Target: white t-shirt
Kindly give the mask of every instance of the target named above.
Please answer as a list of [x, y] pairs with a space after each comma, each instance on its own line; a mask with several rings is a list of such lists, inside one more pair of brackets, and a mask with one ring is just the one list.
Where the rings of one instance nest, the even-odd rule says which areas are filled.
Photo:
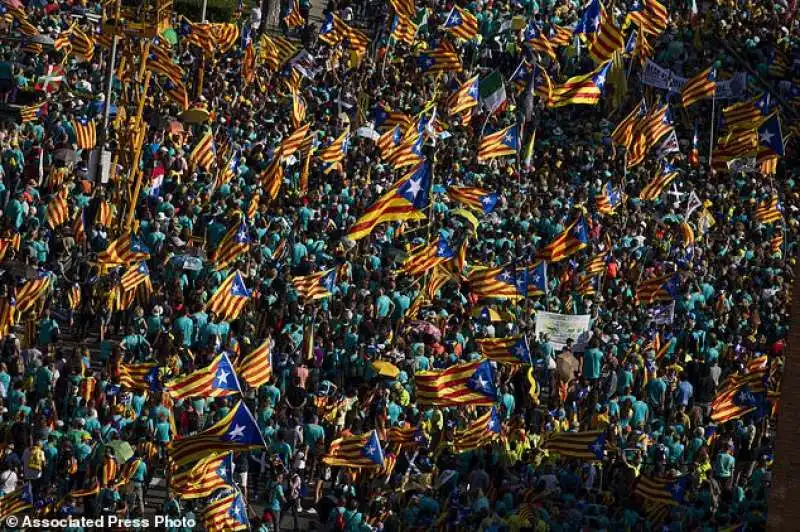
[[0, 489], [4, 495], [12, 492], [16, 489], [18, 478], [17, 474], [12, 470], [7, 470], [0, 473]]

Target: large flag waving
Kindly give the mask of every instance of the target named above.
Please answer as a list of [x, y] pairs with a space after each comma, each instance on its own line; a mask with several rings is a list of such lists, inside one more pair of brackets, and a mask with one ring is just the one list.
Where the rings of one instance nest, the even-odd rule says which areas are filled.
[[519, 126], [515, 124], [493, 133], [487, 135], [481, 138], [478, 150], [478, 161], [484, 161], [498, 157], [509, 155], [513, 155], [519, 152], [521, 145], [521, 141], [519, 135]]
[[170, 395], [174, 400], [185, 399], [191, 397], [222, 397], [241, 393], [241, 388], [235, 370], [227, 354], [223, 353], [215, 358], [207, 367], [199, 369], [187, 375], [178, 378], [167, 384], [167, 389]]
[[246, 531], [250, 529], [250, 524], [247, 515], [247, 510], [245, 501], [241, 493], [235, 490], [233, 493], [213, 501], [208, 504], [203, 514], [203, 526], [206, 530], [213, 531], [211, 530], [230, 532]]
[[327, 454], [323, 458], [323, 462], [329, 465], [359, 468], [378, 468], [384, 465], [384, 456], [376, 430], [367, 434], [350, 436], [334, 440], [331, 444]]
[[239, 271], [233, 271], [226, 280], [222, 282], [207, 303], [207, 308], [213, 312], [223, 320], [230, 321], [235, 320], [240, 314], [250, 297], [251, 293], [245, 286], [243, 277]]
[[424, 371], [417, 373], [415, 377], [417, 400], [419, 405], [455, 406], [471, 404], [488, 406], [494, 404], [497, 398], [497, 392], [494, 369], [488, 360], [483, 360], [452, 366], [442, 371]]
[[565, 432], [553, 433], [544, 439], [541, 447], [548, 450], [552, 453], [556, 453], [562, 456], [584, 460], [601, 460], [605, 457], [606, 439], [603, 431], [589, 431], [587, 432]]
[[424, 161], [411, 172], [402, 178], [368, 209], [350, 229], [346, 238], [353, 240], [357, 240], [369, 235], [376, 226], [383, 222], [407, 220], [417, 220], [426, 218], [424, 211], [428, 207], [430, 182], [430, 165]]
[[582, 216], [573, 222], [558, 236], [551, 242], [542, 248], [538, 254], [538, 258], [551, 262], [557, 262], [569, 257], [587, 246], [589, 242], [588, 231], [584, 217]]
[[170, 486], [182, 499], [191, 499], [209, 497], [218, 489], [225, 488], [233, 485], [233, 468], [232, 453], [229, 452], [221, 455], [211, 455], [201, 460], [191, 468], [173, 475], [170, 482]]
[[269, 382], [272, 375], [272, 370], [270, 346], [270, 338], [267, 338], [258, 346], [248, 353], [238, 361], [237, 368], [238, 374], [241, 379], [245, 381], [250, 388], [257, 388]]
[[220, 453], [230, 451], [240, 451], [267, 446], [257, 423], [243, 402], [238, 402], [226, 416], [212, 426], [195, 435], [172, 441], [168, 446], [168, 455], [178, 467], [195, 461], [212, 453]]

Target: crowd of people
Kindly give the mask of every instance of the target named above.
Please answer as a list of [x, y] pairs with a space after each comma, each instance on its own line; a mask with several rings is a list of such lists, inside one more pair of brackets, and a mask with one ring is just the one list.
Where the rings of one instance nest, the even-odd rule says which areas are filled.
[[[118, 39], [110, 91], [106, 79], [113, 45], [95, 19], [114, 8], [107, 3], [3, 0], [0, 88], [3, 92], [0, 266], [0, 417], [5, 428], [0, 461], [0, 515], [187, 516], [213, 530], [545, 530], [759, 530], [765, 527], [798, 236], [797, 139], [793, 134], [800, 82], [795, 2], [609, 2], [591, 17], [599, 2], [400, 2], [330, 2], [314, 25], [311, 2], [284, 4], [276, 26], [255, 6], [229, 23], [210, 27], [174, 17], [155, 39], [128, 33]], [[266, 445], [225, 449], [233, 475], [174, 460], [177, 443], [225, 424], [243, 401]], [[566, 80], [598, 69], [593, 44], [600, 22], [616, 26], [625, 37], [606, 83], [593, 105], [556, 105]], [[744, 71], [745, 86], [685, 105], [680, 90], [644, 84], [647, 59], [685, 79], [713, 66], [719, 84]], [[620, 142], [620, 123], [636, 119], [641, 101], [650, 110], [669, 105], [670, 122], [639, 163], [631, 165], [631, 142]], [[420, 392], [422, 382], [479, 360], [492, 392], [481, 396], [472, 382]], [[192, 395], [177, 391], [210, 367], [219, 374], [221, 356], [240, 375], [234, 393], [211, 384]], [[400, 190], [412, 207], [355, 237], [353, 232], [383, 199]], [[519, 293], [485, 291], [474, 279], [495, 267], [525, 279]], [[482, 139], [507, 127], [516, 134], [510, 154], [478, 158]], [[741, 131], [756, 135], [741, 165], [718, 164]], [[541, 327], [544, 315], [587, 320], [575, 338]], [[763, 127], [777, 116], [781, 149], [762, 159]], [[247, 517], [210, 517], [230, 494], [243, 502]], [[431, 242], [444, 244], [422, 269], [410, 273], [409, 260]], [[736, 111], [766, 96], [766, 111], [737, 128]], [[527, 356], [510, 360], [488, 347], [519, 338]], [[266, 377], [251, 379], [243, 361], [263, 347]], [[426, 203], [419, 206], [405, 179], [427, 171]], [[152, 479], [166, 479], [167, 499], [157, 508], [148, 495]], [[427, 72], [434, 51], [460, 64]], [[489, 196], [490, 206], [468, 204], [458, 190]], [[287, 139], [307, 124], [309, 134], [287, 155]], [[582, 228], [569, 251], [550, 244]], [[419, 141], [397, 162], [409, 132]], [[340, 454], [352, 441], [366, 442], [354, 455]], [[486, 85], [497, 73], [505, 96]], [[241, 303], [219, 303], [226, 289]], [[326, 272], [310, 290], [304, 281], [321, 272]], [[199, 497], [186, 486], [212, 486]], [[553, 80], [543, 90], [536, 69]], [[473, 92], [458, 90], [478, 75]], [[450, 392], [480, 399], [446, 399]]]

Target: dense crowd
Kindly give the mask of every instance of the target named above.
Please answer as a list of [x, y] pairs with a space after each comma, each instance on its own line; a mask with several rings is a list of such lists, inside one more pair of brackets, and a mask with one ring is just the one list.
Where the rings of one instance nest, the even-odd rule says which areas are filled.
[[[477, 18], [477, 37], [460, 40], [443, 28], [454, 12], [449, 2], [417, 2], [411, 43], [399, 42], [394, 31], [401, 3], [328, 3], [321, 22], [307, 26], [310, 2], [239, 12], [234, 40], [215, 33], [211, 53], [190, 36], [203, 28], [176, 19], [174, 36], [152, 44], [185, 72], [186, 103], [174, 98], [162, 72], [138, 71], [142, 39], [120, 38], [110, 102], [105, 101], [110, 42], [90, 18], [114, 7], [102, 2], [4, 2], [0, 79], [3, 95], [0, 266], [0, 390], [3, 433], [0, 475], [0, 515], [187, 516], [213, 524], [205, 514], [232, 492], [244, 501], [252, 531], [318, 528], [326, 530], [761, 530], [766, 518], [798, 232], [797, 138], [792, 135], [800, 78], [795, 2], [667, 2], [667, 29], [648, 35], [650, 51], [642, 51], [642, 22], [630, 23], [624, 33], [640, 37], [635, 50], [620, 50], [622, 82], [609, 83], [596, 105], [550, 106], [519, 67], [538, 63], [555, 85], [598, 68], [587, 48], [592, 36], [571, 34], [588, 7], [574, 1], [470, 2], [460, 7]], [[173, 462], [174, 443], [224, 422], [242, 398], [267, 446], [233, 449], [231, 484], [194, 498], [177, 479], [194, 466]], [[481, 339], [524, 337], [529, 358], [510, 363], [488, 356], [495, 395], [489, 405], [444, 406], [419, 397], [419, 377], [487, 357]], [[713, 164], [732, 133], [726, 107], [758, 97], [771, 90], [785, 145], [777, 164], [730, 168]], [[562, 260], [548, 261], [543, 290], [526, 289], [527, 297], [490, 297], [469, 282], [481, 267], [533, 272], [544, 248], [578, 219], [587, 229], [582, 247]], [[677, 145], [628, 168], [628, 151], [611, 135], [640, 102], [670, 105]], [[382, 223], [363, 239], [346, 238], [356, 222], [423, 158], [430, 171], [430, 200], [419, 216]], [[680, 93], [642, 84], [646, 58], [686, 79], [712, 65], [721, 81], [743, 70], [749, 79], [736, 99], [707, 98], [684, 108]], [[240, 392], [176, 396], [172, 384], [225, 358], [236, 369], [260, 345], [267, 347], [269, 382], [250, 387], [239, 369]], [[499, 72], [507, 93], [498, 110], [479, 102], [466, 113], [450, 113], [452, 93], [473, 76], [488, 77]], [[394, 125], [416, 128], [425, 143], [412, 165], [399, 169], [377, 144]], [[333, 459], [341, 442], [372, 433], [380, 445], [380, 467], [350, 467]], [[404, 259], [439, 238], [459, 256], [414, 276], [404, 273]], [[476, 157], [482, 137], [516, 124], [519, 137], [516, 154], [487, 160]], [[234, 320], [214, 306], [214, 297], [237, 271], [250, 293]], [[537, 329], [537, 315], [588, 316], [588, 327], [573, 339]], [[451, 46], [464, 71], [423, 74], [418, 55]], [[112, 151], [110, 176], [101, 177], [80, 125], [89, 122]], [[331, 15], [370, 36], [368, 47], [353, 51], [353, 35], [332, 46], [325, 38]], [[285, 158], [274, 195], [266, 183], [285, 153], [286, 138], [307, 123], [311, 145]], [[497, 195], [492, 208], [466, 210], [452, 188], [472, 187]], [[295, 279], [335, 270], [322, 298], [307, 297]], [[642, 302], [642, 285], [671, 274], [666, 298]], [[621, 26], [638, 2], [610, 2], [601, 15]], [[661, 172], [667, 158], [676, 176], [651, 199], [641, 192]], [[165, 479], [169, 495], [161, 508], [145, 507], [152, 479]], [[598, 435], [599, 455], [559, 444], [584, 434]], [[553, 54], [526, 43], [524, 27], [535, 21]], [[347, 130], [343, 159], [330, 163], [319, 158]], [[464, 446], [463, 433], [489, 414], [480, 443]], [[212, 164], [197, 164], [197, 145], [213, 135]], [[241, 225], [248, 245], [220, 264]], [[759, 210], [775, 198], [781, 219], [765, 219]], [[81, 30], [96, 47], [91, 57], [82, 56]], [[118, 243], [130, 238], [135, 258], [126, 261]], [[570, 38], [555, 46], [558, 28], [570, 28]], [[600, 207], [598, 197], [614, 200], [613, 213]], [[131, 378], [133, 367], [155, 369]], [[108, 133], [101, 131], [109, 104]]]

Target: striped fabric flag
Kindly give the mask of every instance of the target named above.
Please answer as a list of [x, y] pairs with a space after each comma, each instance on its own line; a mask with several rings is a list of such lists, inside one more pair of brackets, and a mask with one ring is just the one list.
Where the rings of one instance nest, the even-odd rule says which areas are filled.
[[675, 167], [668, 163], [665, 163], [659, 174], [644, 186], [640, 192], [639, 199], [643, 201], [653, 201], [659, 198], [664, 189], [677, 177], [678, 173]]
[[490, 192], [480, 188], [474, 187], [454, 187], [448, 187], [447, 193], [450, 198], [463, 204], [473, 210], [487, 214], [491, 213], [499, 200], [499, 195], [494, 192]]
[[76, 310], [80, 306], [81, 298], [81, 292], [80, 285], [74, 282], [67, 291], [67, 304], [68, 308], [72, 310]]
[[124, 292], [127, 292], [136, 289], [140, 284], [146, 281], [150, 278], [149, 270], [145, 261], [141, 261], [123, 274], [120, 279], [120, 284]]
[[306, 117], [307, 111], [306, 103], [304, 97], [297, 90], [291, 91], [292, 97], [292, 119], [293, 127], [297, 129], [300, 128]]
[[782, 233], [778, 231], [770, 240], [770, 251], [774, 254], [781, 253], [784, 239]]
[[751, 99], [743, 102], [738, 102], [729, 106], [724, 107], [722, 111], [723, 117], [723, 125], [729, 131], [734, 131], [738, 129], [756, 129], [763, 120], [764, 115], [757, 105], [762, 97], [756, 96]]
[[422, 371], [415, 374], [416, 398], [419, 405], [450, 406], [469, 405], [467, 404], [490, 406], [494, 404], [497, 398], [497, 388], [495, 382], [495, 373], [494, 369], [488, 360], [481, 360], [463, 364], [459, 364], [440, 371]]
[[241, 77], [243, 82], [248, 85], [252, 84], [255, 79], [256, 61], [256, 56], [253, 39], [247, 38], [247, 44], [243, 47], [244, 51], [240, 66]]
[[[530, 79], [529, 90], [532, 90], [533, 94], [539, 97], [546, 106], [550, 107], [552, 98], [553, 88], [553, 83], [546, 69], [537, 64], [534, 68]], [[530, 157], [526, 156], [526, 167], [529, 166]], [[531, 138], [531, 144], [535, 139], [535, 133]]]
[[331, 443], [327, 453], [323, 458], [323, 463], [333, 466], [374, 469], [384, 466], [384, 454], [376, 430], [366, 434], [349, 436], [337, 439]]
[[499, 267], [495, 268], [477, 267], [471, 270], [467, 276], [466, 283], [470, 291], [480, 299], [519, 299], [525, 297], [527, 290], [527, 278], [524, 282], [518, 283], [518, 275], [513, 268], [507, 268]]
[[250, 449], [266, 448], [266, 444], [255, 420], [245, 404], [241, 401], [234, 405], [226, 416], [210, 427], [194, 435], [171, 441], [167, 448], [168, 454], [178, 468], [214, 453], [221, 453], [229, 451], [242, 451]]
[[610, 216], [615, 214], [615, 210], [622, 202], [622, 193], [617, 189], [613, 187], [611, 182], [607, 182], [604, 186], [600, 193], [595, 195], [595, 202], [597, 211], [602, 214]]
[[457, 52], [446, 48], [439, 48], [433, 50], [421, 53], [417, 59], [417, 64], [423, 74], [433, 74], [441, 72], [461, 72], [463, 68]]
[[281, 156], [285, 159], [292, 155], [300, 149], [308, 135], [310, 128], [309, 124], [304, 124], [299, 127], [290, 135], [284, 138], [281, 142], [281, 149], [280, 147]]
[[418, 27], [410, 17], [397, 13], [393, 16], [390, 28], [390, 39], [398, 42], [402, 42], [410, 45], [414, 44], [418, 30]]
[[212, 32], [212, 24], [208, 23], [194, 23], [182, 16], [177, 32], [185, 44], [192, 44], [203, 50], [206, 55], [212, 55], [216, 41]]
[[370, 40], [364, 33], [349, 26], [338, 16], [333, 13], [328, 13], [323, 23], [320, 27], [319, 39], [331, 46], [335, 46], [344, 41], [349, 48], [360, 53], [364, 52], [369, 44]]
[[170, 487], [181, 499], [192, 499], [210, 497], [216, 490], [233, 486], [233, 466], [232, 453], [228, 452], [221, 455], [211, 455], [198, 461], [192, 468], [174, 474], [170, 480]]
[[211, 32], [217, 47], [221, 53], [225, 53], [232, 49], [239, 39], [240, 34], [238, 26], [234, 23], [215, 23], [211, 25]]
[[70, 34], [70, 40], [71, 48], [73, 53], [82, 57], [86, 61], [91, 61], [94, 53], [95, 47], [93, 39], [91, 38], [76, 25], [73, 25]]
[[170, 52], [160, 46], [151, 44], [146, 63], [146, 68], [156, 74], [162, 75], [175, 84], [181, 84], [185, 74], [183, 68], [173, 62], [172, 57]]
[[96, 145], [97, 141], [96, 126], [95, 121], [83, 117], [73, 121], [72, 124], [76, 137], [76, 142], [78, 149], [85, 150], [92, 150]]
[[603, 11], [602, 21], [589, 47], [589, 54], [596, 63], [601, 64], [610, 60], [615, 52], [623, 49], [625, 45], [624, 36], [620, 29], [615, 24], [612, 17]]
[[213, 134], [209, 131], [198, 141], [188, 158], [189, 165], [193, 168], [201, 168], [207, 171], [215, 161], [216, 157], [216, 149]]
[[273, 153], [273, 157], [268, 165], [263, 171], [259, 177], [261, 185], [268, 199], [273, 200], [277, 198], [280, 188], [283, 183], [284, 174], [284, 170], [281, 164], [282, 156], [280, 148]]
[[24, 486], [1, 497], [0, 498], [0, 520], [4, 520], [10, 516], [15, 515], [21, 512], [33, 509], [33, 497], [31, 483], [26, 483]]
[[162, 388], [159, 375], [160, 371], [158, 365], [154, 362], [147, 362], [143, 363], [131, 364], [120, 363], [118, 369], [119, 379], [119, 383], [123, 388], [133, 390], [160, 391]]
[[691, 486], [691, 480], [689, 476], [684, 476], [673, 479], [661, 478], [663, 479], [650, 478], [642, 474], [637, 480], [634, 490], [634, 494], [642, 497], [647, 501], [656, 502], [665, 505], [680, 505], [685, 503], [685, 496]]
[[768, 73], [771, 78], [776, 79], [782, 79], [786, 78], [789, 68], [792, 64], [792, 57], [779, 47], [771, 49], [769, 61]]
[[640, 304], [652, 304], [662, 302], [669, 302], [677, 299], [680, 295], [680, 280], [677, 273], [658, 276], [640, 283], [636, 289], [635, 298]]
[[239, 376], [250, 388], [255, 389], [269, 382], [272, 375], [272, 371], [270, 345], [270, 338], [267, 338], [258, 346], [252, 350], [239, 360], [236, 368]]
[[480, 95], [479, 88], [479, 74], [464, 82], [448, 99], [448, 113], [451, 115], [459, 114], [474, 108], [479, 104], [479, 99]]
[[133, 478], [143, 460], [141, 458], [131, 457], [128, 461], [123, 464], [117, 477], [117, 480], [114, 484], [114, 488], [119, 488], [127, 485]]
[[505, 338], [486, 338], [476, 340], [480, 353], [487, 358], [502, 362], [513, 364], [531, 364], [531, 358], [526, 337], [522, 336], [514, 336]]
[[667, 10], [661, 3], [656, 0], [633, 0], [630, 6], [626, 19], [626, 24], [633, 21], [644, 33], [655, 36], [659, 36], [665, 30], [668, 23], [669, 15]]
[[221, 187], [222, 185], [230, 183], [233, 179], [239, 175], [239, 168], [241, 164], [241, 151], [237, 150], [230, 155], [227, 163], [223, 167], [219, 169], [215, 183], [215, 189]]
[[393, 443], [399, 446], [413, 446], [422, 444], [428, 441], [428, 439], [423, 430], [417, 427], [409, 426], [400, 427], [398, 426], [393, 426], [388, 429], [386, 433], [386, 441], [389, 443]]
[[243, 277], [239, 271], [235, 271], [230, 274], [226, 280], [222, 282], [207, 303], [206, 308], [215, 314], [221, 319], [225, 321], [232, 321], [238, 318], [239, 315], [250, 298], [251, 292], [246, 288]]
[[738, 419], [749, 414], [754, 414], [759, 418], [764, 416], [771, 410], [766, 399], [766, 393], [767, 389], [765, 385], [769, 369], [767, 356], [762, 356], [751, 360], [745, 365], [746, 373], [733, 375], [727, 378], [720, 386], [711, 404], [711, 419], [716, 423], [723, 423]]
[[10, 333], [16, 322], [17, 315], [16, 306], [16, 300], [12, 297], [0, 297], [0, 335], [4, 336]]
[[41, 102], [41, 103], [23, 107], [20, 112], [21, 123], [33, 122], [42, 117], [46, 116], [48, 111], [48, 102]]
[[112, 486], [117, 476], [118, 470], [118, 463], [116, 459], [110, 456], [105, 456], [99, 471], [99, 479], [101, 487]]
[[386, 161], [393, 169], [398, 170], [410, 166], [414, 166], [420, 163], [423, 159], [422, 151], [423, 141], [423, 137], [418, 133], [413, 130], [409, 130], [410, 132], [401, 142], [401, 143], [386, 156]]
[[427, 218], [424, 211], [428, 207], [430, 182], [430, 166], [427, 162], [423, 162], [397, 182], [358, 219], [348, 232], [347, 238], [351, 240], [358, 240], [370, 234], [375, 227], [384, 222], [407, 220], [418, 220]]
[[440, 264], [452, 259], [456, 255], [450, 247], [443, 236], [439, 235], [437, 240], [421, 247], [420, 249], [406, 258], [400, 271], [404, 274], [411, 276], [416, 276], [421, 275]]
[[681, 90], [681, 100], [683, 107], [688, 107], [702, 99], [714, 96], [716, 92], [716, 70], [710, 66], [687, 81]]
[[33, 308], [37, 301], [46, 295], [50, 289], [53, 278], [51, 272], [40, 271], [35, 279], [28, 280], [16, 289], [16, 310], [20, 315], [24, 314]]
[[74, 489], [69, 492], [68, 496], [74, 499], [78, 499], [99, 494], [101, 487], [99, 482], [96, 478], [88, 487], [80, 489]]
[[238, 225], [233, 226], [223, 238], [213, 254], [214, 267], [214, 271], [218, 271], [226, 269], [236, 261], [242, 254], [246, 254], [249, 251], [251, 243], [247, 222], [243, 219]]
[[759, 204], [754, 213], [754, 217], [760, 224], [771, 224], [782, 220], [783, 218], [777, 193], [773, 192], [769, 199]]
[[399, 125], [396, 125], [379, 136], [376, 144], [383, 159], [387, 159], [392, 153], [402, 142], [403, 134]]
[[[433, 269], [424, 290], [424, 295], [427, 296], [427, 300], [431, 301], [435, 299], [437, 293], [452, 277], [444, 266], [443, 264]], [[416, 304], [422, 305], [425, 298], [421, 298], [418, 296], [414, 301], [413, 306]], [[408, 314], [409, 318], [413, 315], [410, 308]]]
[[453, 450], [457, 454], [476, 450], [500, 440], [501, 426], [501, 419], [494, 405], [491, 409], [468, 425], [465, 429], [455, 431], [453, 438]]
[[609, 61], [599, 66], [594, 72], [570, 78], [564, 83], [553, 87], [549, 104], [550, 107], [562, 107], [568, 105], [582, 104], [589, 105], [597, 105], [604, 92], [608, 71], [613, 62]]
[[784, 140], [779, 117], [776, 111], [762, 122], [758, 128], [759, 148], [765, 148], [777, 156], [784, 156]]
[[382, 104], [378, 104], [373, 110], [373, 121], [376, 128], [391, 128], [395, 126], [400, 126], [404, 131], [411, 126], [413, 121], [412, 118], [405, 113], [401, 111], [391, 109]]
[[191, 397], [225, 397], [236, 394], [241, 394], [242, 390], [236, 372], [227, 354], [223, 353], [215, 358], [209, 365], [167, 383], [166, 388], [173, 400], [185, 399]]
[[555, 62], [557, 58], [553, 44], [545, 37], [535, 21], [530, 21], [526, 27], [523, 34], [523, 41], [531, 47], [534, 51], [542, 53], [549, 57]]
[[66, 198], [64, 194], [60, 193], [47, 204], [45, 215], [45, 219], [46, 223], [50, 229], [54, 229], [59, 226], [67, 222], [69, 215], [69, 206]]
[[212, 501], [208, 503], [202, 516], [202, 523], [205, 530], [216, 530], [228, 532], [234, 532], [250, 530], [250, 524], [247, 515], [247, 508], [242, 493], [235, 491], [228, 495]]
[[627, 164], [628, 169], [642, 163], [650, 149], [654, 147], [662, 137], [674, 130], [672, 114], [667, 103], [661, 106], [653, 108], [640, 120], [636, 123], [632, 135], [633, 139], [629, 149]]
[[113, 216], [114, 212], [112, 207], [109, 202], [105, 201], [101, 201], [98, 206], [95, 219], [95, 223], [107, 227], [111, 227], [113, 224]]
[[586, 432], [562, 432], [552, 433], [544, 438], [541, 448], [565, 457], [591, 461], [599, 460], [603, 460], [605, 456], [606, 444], [606, 439], [604, 431], [588, 431]]
[[486, 161], [493, 158], [517, 154], [521, 147], [521, 143], [519, 135], [519, 126], [516, 124], [484, 136], [481, 138], [478, 150], [478, 161]]
[[389, 5], [391, 6], [395, 13], [403, 15], [407, 17], [412, 17], [416, 16], [416, 8], [414, 0], [389, 0]]
[[292, 282], [298, 294], [306, 302], [316, 301], [331, 296], [336, 283], [337, 272], [334, 268], [303, 276], [299, 276], [292, 278]]
[[110, 243], [106, 249], [97, 254], [97, 259], [100, 264], [107, 265], [119, 265], [134, 262], [145, 261], [150, 258], [149, 248], [142, 243], [139, 238], [132, 234], [124, 234]]
[[298, 0], [293, 0], [290, 5], [290, 10], [288, 14], [283, 18], [284, 23], [286, 24], [287, 28], [291, 29], [300, 27], [304, 27], [306, 22], [302, 15], [300, 9]]
[[589, 242], [588, 230], [585, 218], [581, 216], [574, 221], [559, 235], [552, 241], [543, 247], [537, 254], [537, 258], [551, 262], [557, 262], [565, 259], [585, 248]]
[[320, 150], [319, 157], [323, 162], [328, 164], [341, 163], [344, 159], [349, 148], [350, 134], [349, 128], [348, 128], [328, 146]]
[[189, 109], [189, 98], [188, 91], [185, 84], [179, 81], [177, 82], [168, 79], [159, 85], [163, 92], [184, 110]]
[[578, 284], [576, 288], [577, 293], [584, 297], [596, 294], [599, 289], [599, 284], [600, 276], [588, 275], [585, 274], [578, 277]]
[[465, 40], [470, 40], [476, 37], [478, 33], [478, 22], [476, 17], [470, 12], [456, 5], [454, 5], [444, 22], [443, 29], [451, 34], [455, 37]]
[[634, 130], [637, 124], [647, 113], [647, 107], [645, 102], [641, 101], [638, 105], [634, 106], [630, 113], [621, 121], [618, 124], [611, 134], [611, 138], [614, 143], [629, 148], [633, 140], [633, 136]]
[[554, 24], [553, 23], [548, 39], [553, 45], [558, 47], [567, 46], [572, 42], [573, 34], [572, 29]]

